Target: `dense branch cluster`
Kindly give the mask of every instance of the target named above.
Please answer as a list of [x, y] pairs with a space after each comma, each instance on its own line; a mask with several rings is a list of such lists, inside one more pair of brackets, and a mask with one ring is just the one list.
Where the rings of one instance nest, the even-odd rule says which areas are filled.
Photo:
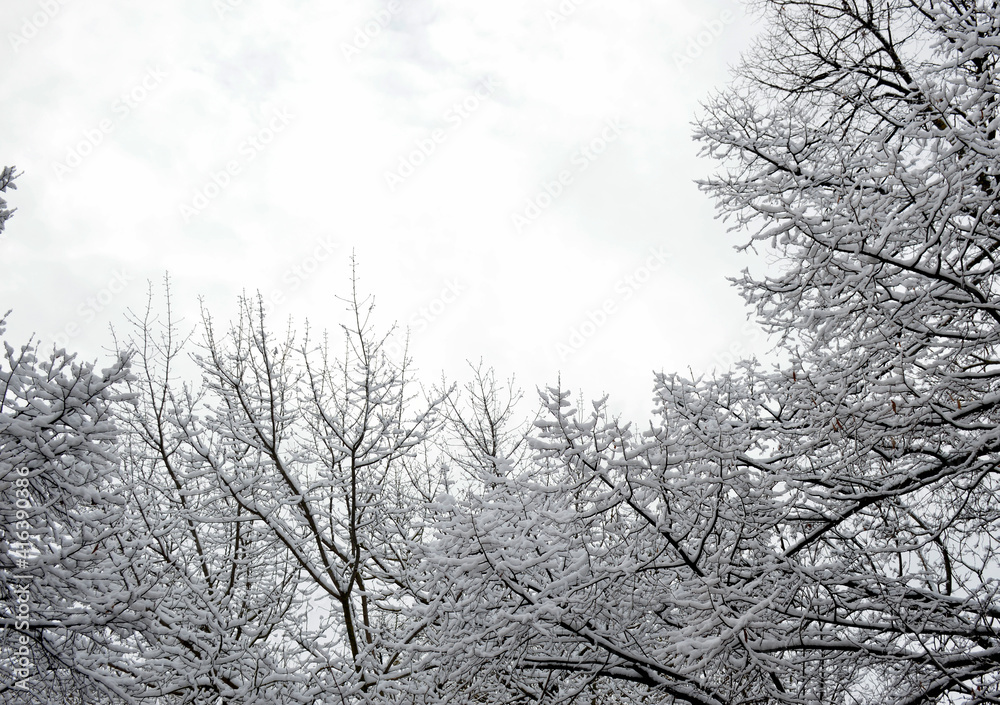
[[[769, 25], [728, 89], [708, 102], [695, 134], [720, 171], [702, 183], [723, 216], [780, 265], [736, 280], [760, 323], [776, 334], [783, 362], [770, 369], [750, 360], [714, 378], [655, 377], [653, 418], [643, 427], [611, 416], [603, 399], [584, 410], [563, 387], [544, 388], [533, 424], [518, 422], [518, 392], [479, 367], [466, 389], [415, 390], [407, 360], [389, 359], [369, 320], [371, 307], [353, 291], [339, 354], [328, 338], [271, 333], [262, 302], [242, 301], [236, 322], [223, 334], [205, 313], [200, 340], [189, 341], [172, 318], [147, 310], [118, 344], [120, 359], [101, 373], [59, 350], [43, 362], [32, 345], [6, 351], [0, 414], [2, 647], [11, 655], [23, 647], [34, 690], [21, 690], [20, 660], [0, 667], [0, 699], [11, 702], [198, 703], [692, 703], [700, 705], [854, 703], [994, 703], [1000, 701], [1000, 290], [993, 282], [999, 248], [1000, 9], [995, 2], [766, 0], [759, 3]], [[177, 368], [191, 359], [201, 374], [198, 382], [179, 382]]]

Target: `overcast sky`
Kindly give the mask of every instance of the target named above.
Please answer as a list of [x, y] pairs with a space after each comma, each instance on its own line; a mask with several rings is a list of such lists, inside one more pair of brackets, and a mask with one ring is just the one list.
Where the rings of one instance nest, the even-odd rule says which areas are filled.
[[376, 324], [410, 329], [410, 351], [424, 381], [467, 377], [466, 360], [483, 360], [528, 390], [557, 381], [592, 398], [605, 392], [630, 416], [646, 416], [654, 370], [708, 370], [740, 354], [766, 351], [769, 345], [746, 322], [747, 308], [726, 279], [752, 263], [693, 182], [715, 167], [697, 156], [691, 125], [700, 101], [719, 88], [757, 29], [737, 2], [642, 2], [638, 0], [360, 1], [197, 0], [145, 3], [104, 0], [3, 0], [0, 161], [25, 172], [7, 199], [18, 210], [0, 241], [3, 309], [13, 308], [5, 339], [21, 345], [32, 333], [94, 359], [110, 341], [108, 326], [145, 302], [148, 280], [159, 286], [169, 271], [176, 307], [194, 324], [201, 295], [217, 320], [232, 319], [240, 292], [262, 292], [279, 330], [290, 315], [317, 328], [334, 328], [342, 318], [352, 251], [357, 258], [361, 290], [376, 297]]

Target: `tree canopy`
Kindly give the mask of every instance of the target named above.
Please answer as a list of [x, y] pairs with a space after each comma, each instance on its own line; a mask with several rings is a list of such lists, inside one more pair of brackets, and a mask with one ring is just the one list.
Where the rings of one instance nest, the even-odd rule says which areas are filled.
[[[0, 672], [0, 694], [10, 702], [219, 703], [693, 703], [699, 705], [1000, 702], [1000, 508], [1000, 287], [993, 285], [998, 247], [1000, 7], [992, 2], [763, 0], [766, 29], [725, 88], [706, 103], [694, 136], [719, 170], [700, 184], [751, 251], [767, 250], [778, 264], [734, 280], [758, 321], [774, 334], [782, 362], [769, 366], [750, 360], [715, 376], [656, 375], [652, 418], [643, 426], [612, 416], [604, 398], [584, 408], [560, 385], [542, 389], [532, 423], [520, 422], [517, 389], [478, 366], [466, 388], [416, 386], [409, 358], [390, 358], [355, 283], [345, 304], [352, 320], [337, 337], [273, 333], [262, 301], [242, 300], [235, 322], [223, 332], [206, 311], [195, 337], [152, 305], [117, 342], [120, 357], [101, 373], [59, 350], [41, 362], [36, 345], [7, 349], [0, 414], [0, 509], [5, 531], [0, 563], [5, 650], [26, 655]], [[176, 367], [186, 354], [198, 365], [200, 380], [178, 380]]]

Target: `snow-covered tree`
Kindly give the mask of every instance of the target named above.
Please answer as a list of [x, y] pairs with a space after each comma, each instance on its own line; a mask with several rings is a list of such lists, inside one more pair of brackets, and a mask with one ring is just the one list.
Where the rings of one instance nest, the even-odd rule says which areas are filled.
[[[781, 335], [792, 364], [778, 373], [745, 376], [739, 386], [754, 389], [757, 412], [726, 414], [728, 392], [713, 386], [695, 396], [712, 402], [710, 416], [748, 430], [760, 483], [777, 489], [783, 514], [771, 531], [791, 590], [794, 572], [802, 584], [786, 612], [800, 624], [771, 640], [782, 658], [803, 664], [800, 676], [777, 674], [786, 692], [818, 693], [834, 667], [840, 697], [898, 702], [981, 701], [998, 698], [997, 513], [993, 507], [999, 446], [996, 410], [1000, 332], [995, 257], [1000, 241], [997, 202], [1000, 8], [994, 2], [890, 2], [868, 3], [768, 2], [772, 31], [744, 67], [737, 85], [710, 105], [698, 135], [726, 170], [704, 184], [724, 212], [783, 257], [783, 270], [758, 279], [746, 275], [739, 283], [763, 323]], [[690, 417], [691, 395], [675, 380], [660, 386], [667, 406]], [[795, 638], [812, 646], [794, 649]]]
[[38, 357], [37, 345], [29, 344], [16, 349], [6, 343], [0, 380], [0, 519], [3, 533], [0, 539], [0, 617], [4, 627], [0, 641], [4, 655], [0, 667], [0, 701], [24, 703], [118, 703], [133, 693], [131, 675], [137, 656], [133, 640], [145, 623], [150, 587], [142, 572], [142, 559], [132, 562], [144, 549], [140, 534], [132, 532], [132, 519], [122, 494], [124, 486], [118, 473], [117, 432], [112, 408], [126, 401], [121, 385], [127, 373], [125, 360], [119, 359], [103, 371], [77, 361], [63, 350], [55, 350], [47, 359]]
[[[12, 181], [19, 175], [14, 167], [4, 167], [0, 172], [0, 193], [4, 193], [8, 188], [15, 189], [18, 187]], [[12, 216], [14, 210], [6, 209], [7, 203], [3, 197], [0, 197], [0, 233], [3, 233], [6, 221]]]
[[282, 626], [292, 609], [300, 572], [274, 543], [263, 538], [263, 527], [220, 486], [219, 477], [227, 463], [255, 462], [245, 447], [229, 443], [206, 421], [205, 389], [182, 381], [178, 370], [186, 361], [182, 351], [187, 340], [173, 319], [168, 288], [166, 310], [162, 320], [153, 315], [152, 297], [141, 317], [132, 317], [134, 336], [117, 344], [130, 359], [133, 374], [127, 379], [132, 403], [119, 409], [125, 430], [121, 442], [123, 473], [129, 480], [128, 507], [149, 538], [140, 566], [148, 581], [159, 586], [148, 629], [143, 633], [142, 660], [136, 672], [144, 700], [160, 703], [237, 704], [308, 702], [306, 678], [289, 664]]
[[997, 3], [906, 0], [856, 3], [771, 0], [760, 4], [769, 26], [729, 89], [710, 102], [696, 134], [723, 169], [703, 185], [738, 229], [750, 232], [749, 249], [766, 248], [780, 257], [780, 267], [738, 280], [761, 323], [776, 334], [786, 363], [771, 371], [749, 363], [719, 378], [692, 380], [661, 374], [655, 382], [656, 417], [646, 431], [609, 417], [602, 401], [590, 413], [573, 409], [565, 389], [545, 390], [530, 463], [496, 457], [481, 466], [497, 481], [443, 502], [438, 546], [451, 577], [440, 597], [442, 633], [455, 635], [442, 653], [466, 680], [492, 678], [493, 701], [592, 702], [616, 690], [624, 700], [702, 703], [980, 703], [1000, 700], [1000, 514], [996, 507], [1000, 461], [1000, 301], [996, 279], [997, 233], [1000, 13]]
[[432, 665], [415, 645], [426, 625], [404, 609], [422, 599], [425, 574], [415, 555], [429, 521], [427, 505], [436, 494], [440, 475], [428, 472], [423, 452], [437, 419], [438, 398], [417, 409], [406, 366], [387, 358], [368, 321], [372, 308], [354, 295], [347, 302], [353, 321], [345, 327], [339, 356], [325, 336], [320, 342], [288, 332], [278, 339], [269, 331], [262, 301], [241, 300], [238, 320], [222, 334], [206, 311], [203, 320], [204, 343], [190, 352], [203, 378], [199, 385], [181, 384], [175, 370], [186, 340], [170, 322], [159, 333], [153, 315], [144, 316], [131, 343], [137, 380], [132, 390], [142, 399], [132, 421], [134, 432], [127, 457], [141, 491], [135, 499], [155, 536], [162, 538], [154, 550], [173, 589], [177, 627], [163, 632], [156, 660], [166, 674], [161, 694], [188, 692], [229, 703], [411, 701], [429, 688], [421, 686], [421, 673]]

